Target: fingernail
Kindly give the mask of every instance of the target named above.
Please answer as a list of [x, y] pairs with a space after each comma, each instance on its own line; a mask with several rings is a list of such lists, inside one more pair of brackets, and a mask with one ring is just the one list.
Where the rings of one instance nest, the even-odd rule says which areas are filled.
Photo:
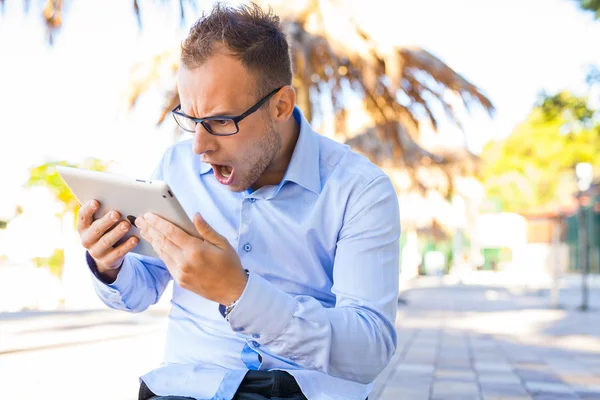
[[127, 231], [129, 228], [129, 227], [127, 223], [123, 223], [122, 225], [121, 223], [121, 227], [123, 231]]
[[133, 244], [136, 244], [138, 241], [137, 237], [132, 237], [131, 241], [132, 241]]
[[118, 218], [117, 213], [115, 212], [111, 212], [111, 215], [110, 216], [112, 220], [117, 220]]
[[90, 203], [90, 207], [95, 210], [98, 206], [97, 202], [92, 200]]

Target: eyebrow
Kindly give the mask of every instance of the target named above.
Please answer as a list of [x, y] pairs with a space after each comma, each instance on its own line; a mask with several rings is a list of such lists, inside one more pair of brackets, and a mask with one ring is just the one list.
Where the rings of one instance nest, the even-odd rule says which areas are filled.
[[217, 117], [230, 117], [237, 116], [240, 115], [233, 112], [227, 111], [222, 111], [209, 115], [210, 116], [199, 117], [191, 115], [186, 112], [183, 111], [183, 107], [182, 106], [181, 110], [186, 116], [197, 119], [201, 119]]

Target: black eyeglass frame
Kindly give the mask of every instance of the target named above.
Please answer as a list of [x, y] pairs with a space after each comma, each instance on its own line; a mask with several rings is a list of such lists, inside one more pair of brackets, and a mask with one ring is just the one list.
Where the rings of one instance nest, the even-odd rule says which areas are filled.
[[[284, 87], [279, 87], [271, 92], [260, 100], [246, 111], [240, 115], [236, 116], [218, 116], [202, 118], [194, 118], [181, 112], [181, 104], [177, 105], [171, 112], [176, 122], [180, 128], [187, 132], [195, 133], [195, 129], [191, 130], [185, 128], [180, 124], [175, 115], [187, 118], [193, 121], [197, 124], [199, 123], [211, 134], [217, 136], [229, 136], [237, 134], [239, 131], [239, 127], [238, 123], [259, 109], [274, 95]], [[222, 134], [214, 133], [211, 129], [209, 125], [204, 122], [212, 120], [230, 120], [234, 122], [236, 129], [236, 131], [232, 133]]]

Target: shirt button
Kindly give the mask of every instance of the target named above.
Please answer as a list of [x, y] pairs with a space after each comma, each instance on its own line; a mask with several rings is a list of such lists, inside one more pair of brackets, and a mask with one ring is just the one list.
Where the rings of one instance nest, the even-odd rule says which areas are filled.
[[259, 343], [255, 341], [251, 341], [251, 344], [252, 346], [257, 348], [261, 346], [260, 345]]
[[235, 332], [241, 332], [245, 329], [242, 327], [237, 327], [232, 330]]
[[243, 248], [245, 248], [243, 249], [247, 252], [250, 252], [252, 248], [252, 246], [248, 243], [246, 243]]
[[252, 334], [252, 338], [256, 339], [260, 338], [260, 334], [254, 333], [256, 334]]
[[256, 199], [257, 198], [251, 198], [248, 200], [252, 203], [255, 203]]

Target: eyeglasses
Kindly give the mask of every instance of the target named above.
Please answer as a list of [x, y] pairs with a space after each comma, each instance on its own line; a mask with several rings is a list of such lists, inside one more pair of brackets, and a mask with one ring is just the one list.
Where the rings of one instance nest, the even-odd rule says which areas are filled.
[[259, 109], [267, 101], [283, 87], [279, 87], [271, 92], [242, 114], [238, 116], [219, 116], [203, 118], [193, 118], [181, 112], [181, 103], [172, 110], [172, 115], [179, 126], [185, 131], [195, 133], [197, 124], [199, 123], [211, 134], [218, 136], [228, 136], [233, 135], [239, 132], [239, 127], [238, 123]]

